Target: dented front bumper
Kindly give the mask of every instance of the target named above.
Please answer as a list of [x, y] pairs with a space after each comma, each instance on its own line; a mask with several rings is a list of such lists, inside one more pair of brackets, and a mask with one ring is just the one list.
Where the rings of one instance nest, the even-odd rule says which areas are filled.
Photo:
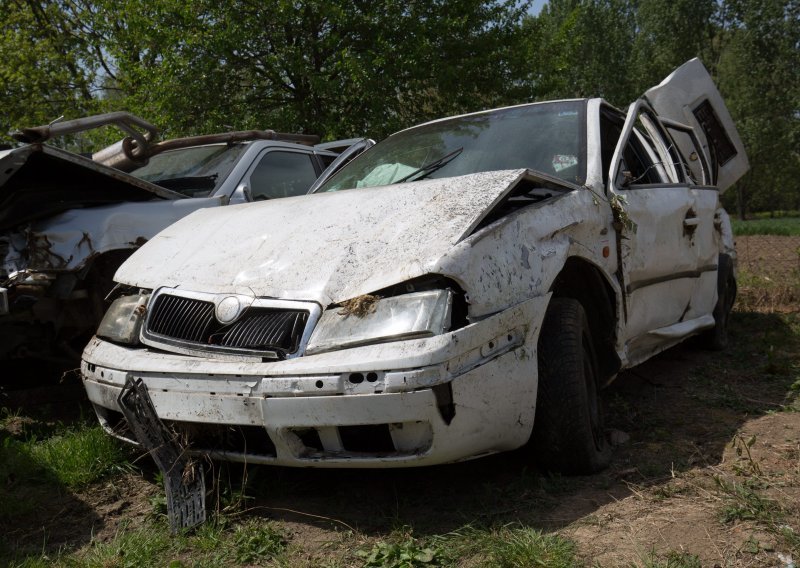
[[116, 399], [128, 376], [143, 379], [159, 417], [188, 441], [191, 449], [221, 459], [292, 466], [342, 467], [420, 466], [456, 461], [521, 447], [528, 439], [533, 425], [537, 381], [536, 344], [549, 295], [527, 301], [462, 329], [434, 337], [353, 348], [277, 362], [225, 361], [120, 346], [96, 338], [85, 348], [81, 370], [86, 390], [104, 427], [116, 436], [130, 440]]

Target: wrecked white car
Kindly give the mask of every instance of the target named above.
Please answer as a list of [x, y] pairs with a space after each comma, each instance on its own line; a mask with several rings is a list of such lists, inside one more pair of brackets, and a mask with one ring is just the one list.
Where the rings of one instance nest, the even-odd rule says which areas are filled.
[[[234, 132], [155, 142], [156, 127], [131, 114], [119, 112], [18, 131], [15, 138], [31, 144], [0, 152], [0, 358], [64, 355], [75, 361], [108, 306], [102, 301], [113, 285], [112, 278], [117, 268], [133, 251], [171, 223], [199, 209], [304, 194], [341, 151], [355, 141], [321, 144], [316, 136], [259, 131]], [[110, 124], [116, 125], [132, 135], [89, 158], [43, 143], [50, 138]]]
[[561, 472], [590, 472], [605, 467], [611, 457], [597, 392], [616, 374], [695, 334], [717, 348], [725, 344], [727, 318], [735, 293], [735, 255], [730, 226], [718, 196], [748, 169], [746, 153], [724, 104], [702, 64], [693, 59], [623, 113], [599, 99], [557, 101], [504, 108], [435, 121], [397, 133], [358, 157], [310, 195], [250, 206], [198, 211], [162, 232], [134, 254], [117, 272], [118, 296], [83, 355], [82, 379], [103, 426], [114, 435], [134, 442], [117, 399], [129, 381], [143, 383], [161, 422], [194, 450], [222, 459], [292, 466], [347, 467], [421, 466], [461, 460], [530, 445], [534, 461]]

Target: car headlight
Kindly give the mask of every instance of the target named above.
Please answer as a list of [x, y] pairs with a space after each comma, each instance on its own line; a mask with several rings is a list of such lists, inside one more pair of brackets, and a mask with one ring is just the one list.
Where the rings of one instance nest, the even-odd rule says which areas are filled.
[[326, 310], [319, 320], [309, 341], [306, 353], [311, 354], [368, 344], [431, 336], [441, 334], [450, 327], [452, 294], [449, 290], [431, 290], [400, 295], [376, 300], [364, 313], [354, 314], [344, 308], [337, 308]]
[[135, 345], [139, 343], [139, 335], [146, 311], [149, 294], [138, 294], [120, 297], [112, 303], [102, 320], [96, 333], [97, 336], [113, 342]]

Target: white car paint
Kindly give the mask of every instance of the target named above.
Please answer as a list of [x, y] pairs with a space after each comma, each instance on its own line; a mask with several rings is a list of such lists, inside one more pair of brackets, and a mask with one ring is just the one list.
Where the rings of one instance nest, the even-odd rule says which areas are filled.
[[[717, 256], [734, 254], [730, 225], [715, 188], [691, 183], [661, 134], [663, 127], [645, 100], [632, 105], [627, 118], [596, 98], [586, 101], [587, 170], [583, 186], [525, 169], [493, 171], [306, 196], [248, 207], [198, 211], [159, 234], [119, 269], [115, 279], [132, 290], [211, 294], [220, 301], [233, 294], [285, 301], [314, 303], [320, 310], [338, 309], [351, 300], [396, 286], [413, 288], [414, 278], [434, 275], [463, 290], [467, 323], [439, 335], [307, 354], [301, 349], [286, 361], [249, 354], [228, 358], [203, 345], [184, 351], [161, 342], [125, 346], [97, 337], [85, 348], [81, 370], [87, 392], [108, 432], [126, 438], [116, 397], [128, 379], [143, 379], [159, 417], [185, 432], [236, 432], [241, 427], [266, 434], [264, 444], [230, 451], [222, 444], [194, 449], [224, 459], [295, 466], [344, 467], [416, 466], [463, 460], [523, 446], [532, 433], [538, 388], [537, 345], [550, 298], [576, 292], [584, 301], [608, 293], [607, 317], [598, 309], [594, 332], [603, 337], [609, 377], [715, 324], [712, 312], [717, 301]], [[351, 449], [346, 441], [348, 428], [386, 428], [392, 441], [389, 449]], [[521, 189], [540, 188], [541, 199], [483, 222]], [[601, 156], [603, 129], [614, 127], [622, 134], [607, 163]], [[628, 160], [637, 145], [650, 183], [639, 183]], [[738, 139], [733, 123], [719, 113], [729, 136]], [[652, 117], [653, 125], [636, 126], [640, 114]], [[744, 152], [733, 160], [743, 173]], [[662, 88], [685, 78], [677, 72]], [[655, 141], [642, 144], [645, 132]], [[589, 273], [597, 278], [575, 279]]]
[[[470, 232], [487, 208], [491, 208], [524, 174], [524, 170], [482, 173], [448, 180], [424, 180], [419, 183], [315, 195], [313, 199], [302, 197], [244, 206], [230, 206], [221, 211], [201, 211], [170, 226], [152, 240], [143, 254], [135, 254], [118, 271], [115, 279], [141, 288], [176, 287], [207, 292], [249, 294], [259, 297], [287, 298], [318, 302], [322, 307], [428, 273], [439, 259]], [[197, 233], [197, 227], [203, 227], [202, 235]], [[233, 264], [231, 258], [242, 259]]]

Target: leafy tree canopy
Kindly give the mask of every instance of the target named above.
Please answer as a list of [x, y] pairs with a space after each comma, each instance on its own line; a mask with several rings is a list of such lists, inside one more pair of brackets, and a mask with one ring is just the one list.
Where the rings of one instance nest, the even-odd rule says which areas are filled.
[[[601, 96], [622, 108], [684, 61], [699, 55], [715, 76], [747, 146], [753, 170], [726, 198], [738, 202], [741, 211], [800, 207], [800, 0], [550, 0], [538, 15], [529, 14], [529, 2], [512, 0], [416, 0], [409, 2], [350, 0], [231, 0], [224, 2], [209, 0], [5, 0], [0, 21], [0, 131], [46, 123], [62, 115], [68, 118], [111, 110], [129, 110], [158, 125], [168, 137], [238, 129], [262, 128], [319, 134], [326, 139], [363, 135], [380, 138], [394, 131], [428, 119], [509, 104], [564, 97]], [[109, 143], [120, 135], [113, 131], [87, 133], [69, 142], [80, 149]]]

